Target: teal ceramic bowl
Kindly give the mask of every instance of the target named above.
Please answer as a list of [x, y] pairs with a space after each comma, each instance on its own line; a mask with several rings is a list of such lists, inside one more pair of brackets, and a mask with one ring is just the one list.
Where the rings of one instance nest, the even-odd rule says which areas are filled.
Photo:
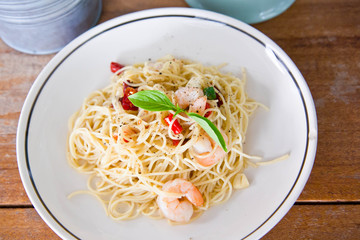
[[188, 5], [194, 8], [204, 9], [213, 11], [227, 15], [238, 19], [244, 22], [251, 24], [262, 22], [270, 19], [277, 16], [287, 10], [296, 0], [186, 0]]

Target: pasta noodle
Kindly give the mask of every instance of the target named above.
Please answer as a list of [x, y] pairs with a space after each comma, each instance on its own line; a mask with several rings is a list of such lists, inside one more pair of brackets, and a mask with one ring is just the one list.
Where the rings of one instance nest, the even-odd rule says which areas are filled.
[[[245, 91], [246, 76], [244, 71], [241, 79], [229, 74], [223, 74], [217, 66], [207, 67], [199, 63], [167, 56], [155, 62], [150, 61], [122, 68], [114, 74], [110, 85], [89, 95], [84, 101], [79, 111], [74, 114], [69, 121], [68, 152], [68, 159], [71, 166], [79, 171], [90, 175], [88, 183], [88, 192], [101, 200], [109, 216], [117, 220], [131, 219], [143, 215], [153, 218], [163, 218], [156, 201], [158, 196], [179, 197], [180, 193], [170, 193], [163, 190], [164, 184], [171, 180], [180, 178], [191, 182], [200, 192], [204, 201], [201, 206], [194, 206], [193, 219], [213, 205], [220, 204], [228, 200], [234, 189], [246, 188], [249, 183], [243, 171], [249, 164], [250, 155], [243, 153], [243, 145], [250, 116], [260, 104], [249, 98]], [[166, 94], [172, 102], [176, 105], [176, 91], [181, 87], [214, 87], [217, 98], [213, 100], [207, 100], [208, 106], [204, 114], [227, 138], [227, 155], [211, 166], [204, 166], [197, 161], [198, 154], [193, 148], [202, 132], [202, 128], [190, 118], [183, 114], [176, 115], [168, 126], [163, 120], [171, 113], [175, 115], [175, 111], [147, 111], [142, 108], [125, 110], [122, 101], [126, 97], [123, 90], [128, 87], [137, 91], [150, 90], [158, 90]], [[171, 129], [178, 120], [183, 128], [181, 133], [175, 134]], [[207, 155], [214, 154], [214, 150]]]

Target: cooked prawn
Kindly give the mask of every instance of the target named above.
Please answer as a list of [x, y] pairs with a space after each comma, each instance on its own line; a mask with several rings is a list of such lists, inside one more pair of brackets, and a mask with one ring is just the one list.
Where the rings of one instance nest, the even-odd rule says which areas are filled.
[[211, 142], [209, 137], [203, 133], [201, 133], [193, 146], [193, 148], [196, 154], [201, 154], [211, 152], [213, 148], [212, 146], [212, 142]]
[[178, 222], [188, 222], [193, 214], [193, 205], [197, 206], [201, 206], [204, 200], [199, 190], [190, 182], [186, 180], [178, 178], [167, 182], [163, 186], [162, 190], [170, 193], [181, 193], [183, 198], [170, 197], [158, 196], [157, 203], [161, 211], [165, 217], [173, 221]]
[[190, 112], [196, 113], [202, 116], [203, 116], [206, 108], [207, 97], [205, 96], [204, 96], [197, 99], [192, 103], [190, 104], [189, 111]]
[[[216, 144], [214, 140], [211, 138], [205, 133], [201, 133], [193, 146], [194, 152], [199, 155], [194, 156], [197, 162], [201, 165], [207, 167], [215, 164], [225, 157], [226, 153], [220, 146]], [[227, 144], [228, 139], [226, 135], [222, 132], [221, 131], [222, 136]], [[216, 148], [214, 151], [212, 150]], [[210, 154], [208, 153], [213, 152]]]
[[175, 99], [180, 108], [184, 109], [188, 107], [191, 103], [193, 103], [199, 98], [203, 96], [204, 96], [203, 91], [201, 88], [193, 87], [180, 87], [175, 93]]

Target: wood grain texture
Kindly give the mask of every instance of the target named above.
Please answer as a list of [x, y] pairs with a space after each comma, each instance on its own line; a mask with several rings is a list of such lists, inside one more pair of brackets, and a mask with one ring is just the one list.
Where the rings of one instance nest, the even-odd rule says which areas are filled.
[[0, 174], [1, 190], [0, 200], [1, 204], [0, 207], [17, 206], [25, 206], [23, 205], [31, 206], [30, 200], [28, 198], [22, 184], [18, 170], [15, 168], [16, 169], [12, 169], [0, 170]]
[[299, 68], [307, 82], [313, 96], [316, 107], [318, 120], [318, 145], [315, 163], [309, 180], [298, 201], [360, 201], [360, 195], [360, 99], [360, 1], [318, 1], [304, 0], [298, 1], [283, 14], [270, 21], [254, 25], [258, 29], [270, 37], [286, 52]]
[[354, 240], [359, 239], [360, 233], [360, 205], [294, 205], [285, 217], [266, 235], [262, 238], [263, 240], [280, 239], [295, 240], [316, 239], [339, 240], [339, 239]]
[[16, 155], [16, 133], [18, 121], [23, 103], [32, 84], [41, 70], [54, 55], [39, 56], [31, 55], [18, 52], [10, 48], [0, 40], [0, 187], [1, 191], [0, 200], [0, 206], [32, 205], [29, 200], [22, 185], [18, 171]]
[[60, 239], [46, 224], [40, 217], [37, 213], [34, 208], [0, 208], [0, 238], [1, 240], [40, 239]]
[[[332, 240], [347, 239], [345, 240], [359, 239], [360, 233], [360, 205], [295, 205], [279, 223], [267, 234], [262, 238], [263, 240], [280, 239], [294, 240], [311, 239], [323, 239]], [[0, 239], [26, 239], [30, 240], [35, 239], [60, 239], [41, 219], [37, 213], [33, 208], [5, 208], [0, 210]]]

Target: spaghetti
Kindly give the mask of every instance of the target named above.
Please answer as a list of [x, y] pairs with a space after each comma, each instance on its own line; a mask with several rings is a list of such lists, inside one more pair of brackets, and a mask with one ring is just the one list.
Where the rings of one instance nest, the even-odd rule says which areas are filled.
[[[164, 191], [164, 185], [172, 180], [183, 179], [189, 182], [199, 190], [203, 199], [200, 206], [193, 206], [194, 212], [190, 219], [194, 219], [211, 206], [225, 202], [229, 199], [234, 189], [246, 188], [250, 184], [242, 171], [249, 165], [250, 156], [243, 153], [243, 145], [250, 116], [260, 104], [249, 98], [245, 91], [245, 72], [241, 80], [230, 74], [220, 73], [220, 66], [207, 67], [199, 63], [167, 56], [155, 62], [150, 61], [143, 63], [119, 68], [113, 76], [111, 84], [103, 89], [91, 93], [85, 100], [80, 110], [73, 115], [69, 122], [68, 159], [71, 166], [83, 173], [89, 174], [88, 191], [78, 192], [74, 194], [88, 192], [101, 200], [108, 215], [115, 220], [131, 219], [143, 215], [153, 218], [161, 218], [165, 215], [159, 209], [157, 201], [158, 196], [172, 198], [183, 197], [182, 193]], [[198, 160], [203, 156], [213, 158], [217, 147], [210, 144], [213, 150], [203, 153], [196, 148], [200, 138], [206, 136], [200, 126], [184, 114], [179, 114], [170, 119], [176, 113], [172, 111], [152, 112], [133, 106], [127, 97], [135, 92], [147, 90], [158, 90], [166, 94], [173, 104], [177, 104], [187, 96], [177, 96], [180, 90], [210, 89], [215, 92], [215, 98], [199, 93], [206, 101], [206, 106], [201, 113], [206, 117], [220, 130], [226, 139], [228, 152], [223, 155], [217, 162], [207, 165]], [[180, 132], [173, 131], [176, 124], [181, 127]], [[190, 111], [194, 104], [189, 106]]]

